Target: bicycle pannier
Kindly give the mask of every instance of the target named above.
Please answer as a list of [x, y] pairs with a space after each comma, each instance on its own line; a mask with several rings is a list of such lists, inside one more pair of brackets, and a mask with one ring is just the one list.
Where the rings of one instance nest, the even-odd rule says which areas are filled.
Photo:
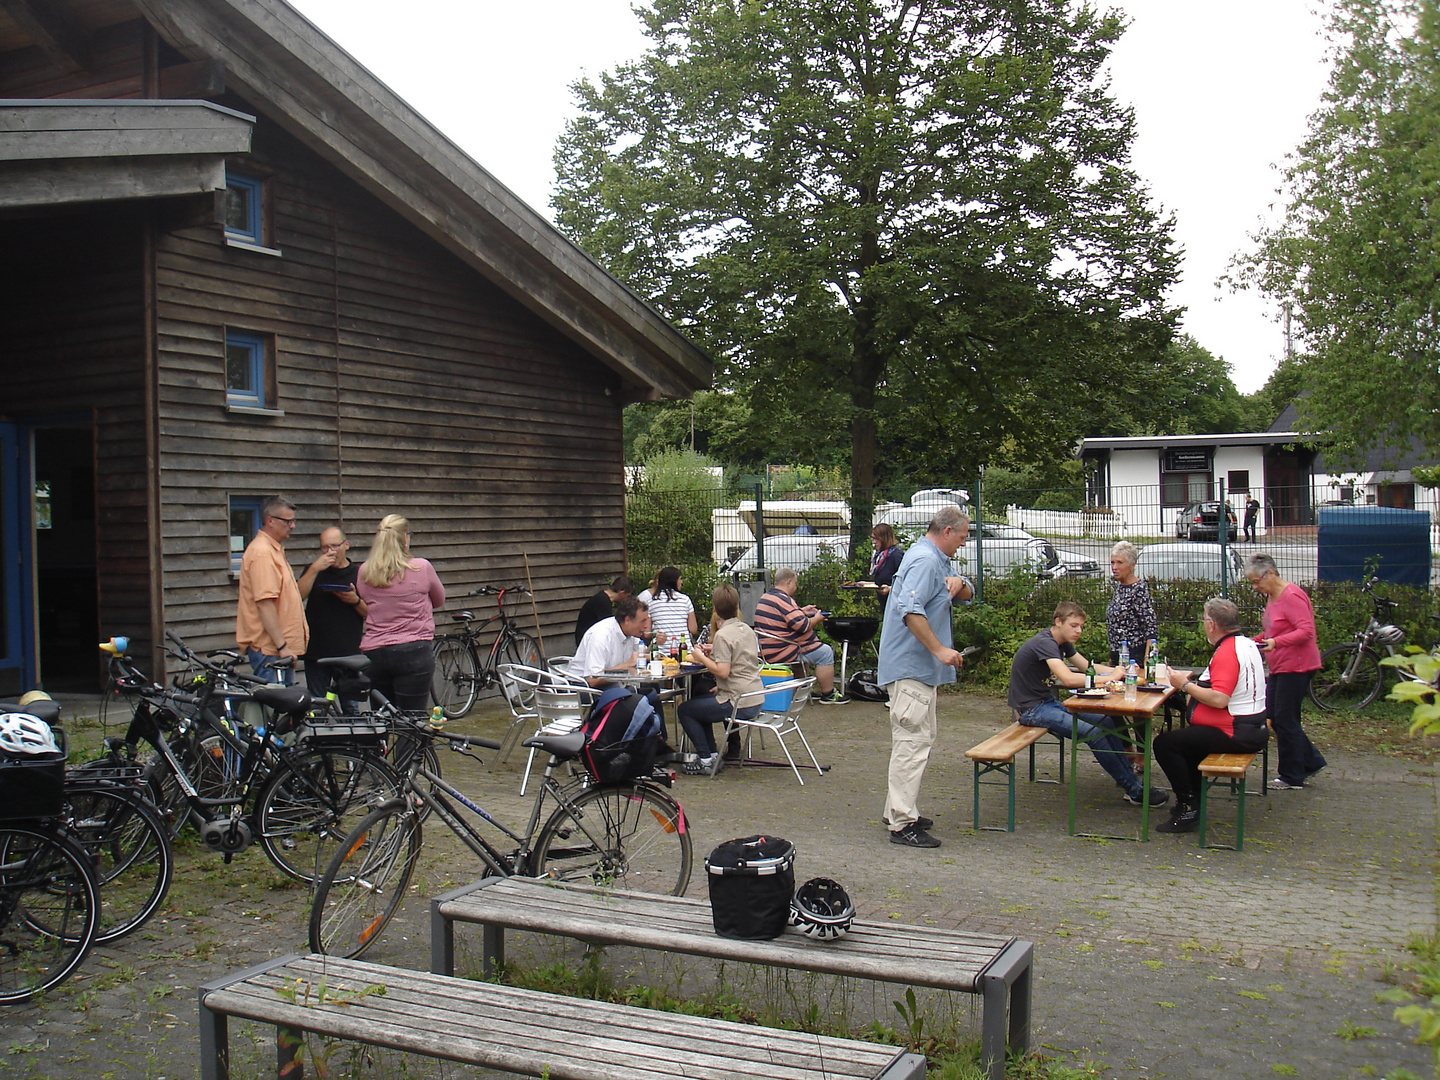
[[660, 747], [662, 730], [659, 716], [648, 700], [629, 688], [617, 687], [607, 691], [596, 701], [582, 727], [586, 739], [580, 757], [586, 769], [597, 782], [612, 783], [649, 775]]
[[794, 846], [782, 838], [758, 835], [728, 841], [716, 847], [706, 859], [713, 923], [718, 936], [739, 939], [772, 939], [780, 935], [788, 924], [794, 890]]

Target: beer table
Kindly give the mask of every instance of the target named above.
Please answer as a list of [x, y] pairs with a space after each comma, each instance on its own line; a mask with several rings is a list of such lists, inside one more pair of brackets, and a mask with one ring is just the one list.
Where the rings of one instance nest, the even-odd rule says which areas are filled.
[[[1176, 692], [1173, 686], [1166, 685], [1157, 690], [1138, 690], [1135, 701], [1127, 701], [1123, 691], [1108, 692], [1101, 696], [1085, 696], [1074, 694], [1061, 704], [1072, 713], [1089, 713], [1131, 721], [1136, 733], [1134, 750], [1142, 755], [1142, 799], [1139, 836], [1117, 836], [1099, 833], [1076, 833], [1076, 821], [1078, 738], [1071, 738], [1071, 766], [1068, 827], [1069, 834], [1097, 838], [1148, 841], [1150, 810], [1148, 799], [1152, 779], [1151, 722], [1166, 700]], [[1116, 734], [1125, 742], [1130, 742], [1125, 732], [1117, 727]]]

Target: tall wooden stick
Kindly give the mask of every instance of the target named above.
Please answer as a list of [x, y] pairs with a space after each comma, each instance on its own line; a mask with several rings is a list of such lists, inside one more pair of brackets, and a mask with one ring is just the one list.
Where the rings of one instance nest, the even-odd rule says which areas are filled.
[[538, 609], [535, 600], [528, 557], [528, 553], [522, 553], [526, 570], [527, 588], [530, 592], [533, 616], [536, 624], [537, 634], [542, 660], [546, 653], [538, 615]]

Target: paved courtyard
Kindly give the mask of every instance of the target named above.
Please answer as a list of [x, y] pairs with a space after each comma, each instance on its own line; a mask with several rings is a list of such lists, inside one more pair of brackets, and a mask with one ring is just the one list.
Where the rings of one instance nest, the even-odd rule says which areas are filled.
[[[1019, 784], [1016, 833], [971, 831], [971, 767], [962, 752], [1009, 722], [1002, 702], [958, 693], [941, 700], [942, 740], [929, 769], [924, 806], [945, 846], [930, 852], [891, 846], [880, 823], [889, 730], [883, 706], [811, 707], [806, 726], [829, 773], [798, 784], [787, 770], [731, 767], [713, 779], [681, 777], [676, 788], [691, 820], [697, 863], [690, 894], [704, 895], [703, 856], [719, 841], [759, 831], [782, 835], [798, 845], [797, 880], [823, 874], [846, 884], [866, 917], [1014, 935], [1035, 942], [1035, 1047], [1059, 1059], [1103, 1066], [1105, 1076], [1233, 1079], [1386, 1076], [1402, 1065], [1421, 1077], [1432, 1075], [1431, 1056], [1391, 1019], [1394, 1006], [1376, 1002], [1406, 954], [1407, 938], [1436, 930], [1437, 787], [1434, 769], [1376, 756], [1328, 753], [1332, 765], [1306, 790], [1250, 799], [1245, 852], [1199, 851], [1192, 837], [1156, 836], [1148, 843], [1071, 838], [1065, 832], [1065, 788]], [[42, 1003], [0, 1012], [6, 1075], [17, 1077], [188, 1077], [196, 1075], [195, 987], [217, 974], [304, 947], [307, 894], [284, 883], [255, 848], [228, 866], [192, 844], [181, 855], [172, 903], [140, 934], [94, 953], [81, 977]], [[505, 821], [523, 820], [515, 757], [479, 767], [447, 754], [445, 770]], [[1079, 786], [1082, 825], [1112, 832], [1132, 828], [1140, 810], [1125, 806], [1093, 760], [1081, 756]], [[427, 964], [427, 911], [417, 897], [368, 959], [416, 967]], [[469, 880], [472, 862], [438, 826], [427, 831], [426, 891]], [[849, 1005], [857, 1018], [899, 1027], [892, 988], [868, 989]], [[240, 1075], [261, 1075], [270, 1054], [258, 1039], [236, 1055]], [[988, 823], [1003, 822], [1004, 790], [989, 788], [982, 801]], [[456, 728], [498, 737], [501, 720], [474, 714]], [[1054, 751], [1041, 755], [1042, 775], [1054, 773]], [[543, 960], [553, 946], [534, 941], [533, 954]], [[473, 1075], [450, 1066], [438, 1075]]]

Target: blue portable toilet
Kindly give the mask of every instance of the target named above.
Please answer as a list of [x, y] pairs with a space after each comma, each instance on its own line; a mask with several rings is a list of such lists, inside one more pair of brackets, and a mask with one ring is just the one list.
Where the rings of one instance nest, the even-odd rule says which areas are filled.
[[1378, 506], [1324, 508], [1319, 511], [1317, 570], [1319, 580], [1363, 582], [1368, 564], [1378, 562], [1375, 573], [1382, 581], [1424, 589], [1429, 587], [1431, 572], [1431, 520], [1429, 512]]

